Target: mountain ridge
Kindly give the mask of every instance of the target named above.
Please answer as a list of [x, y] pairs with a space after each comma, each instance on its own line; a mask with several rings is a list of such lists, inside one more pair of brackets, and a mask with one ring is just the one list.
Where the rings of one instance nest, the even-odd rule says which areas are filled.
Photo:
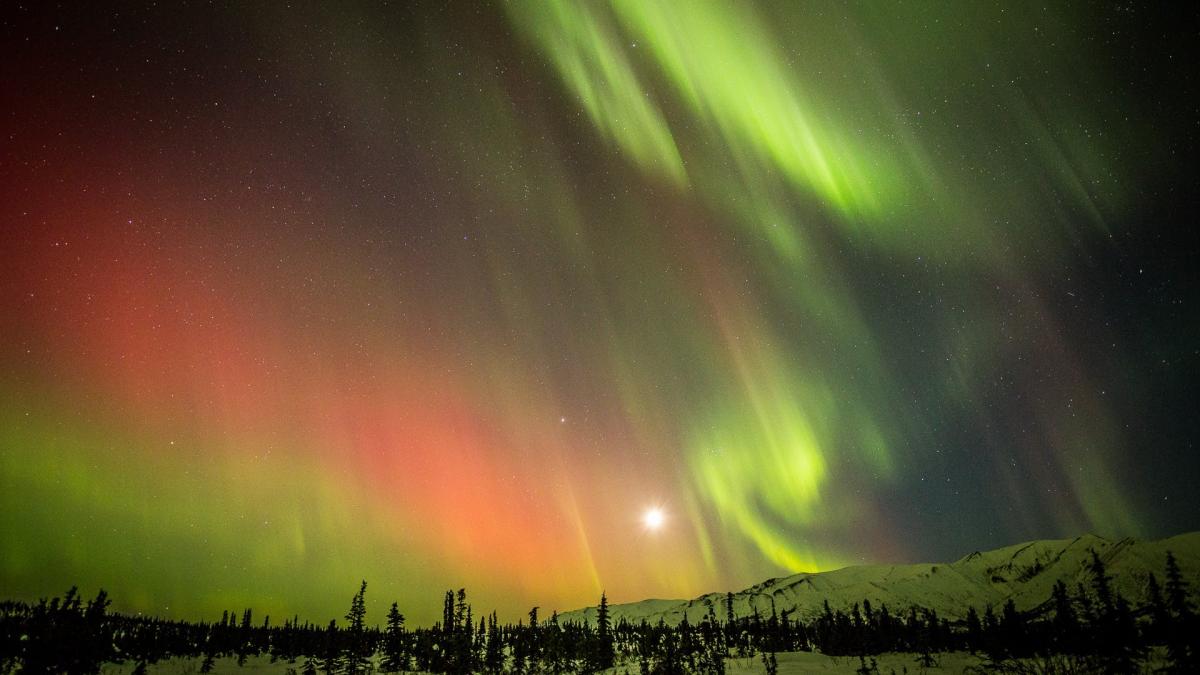
[[[913, 607], [936, 611], [941, 617], [955, 621], [964, 618], [969, 606], [982, 613], [988, 604], [998, 609], [1011, 598], [1019, 611], [1038, 613], [1048, 608], [1053, 584], [1061, 578], [1073, 593], [1078, 584], [1088, 584], [1091, 578], [1086, 565], [1093, 549], [1098, 553], [1112, 579], [1113, 588], [1136, 606], [1145, 600], [1146, 583], [1151, 572], [1163, 583], [1167, 550], [1173, 552], [1194, 597], [1200, 589], [1200, 530], [1155, 540], [1141, 540], [1128, 537], [1110, 540], [1090, 533], [1067, 539], [1031, 540], [987, 551], [974, 551], [948, 563], [857, 565], [826, 571], [774, 577], [732, 593], [735, 615], [745, 616], [757, 611], [765, 616], [772, 611], [808, 620], [820, 613], [826, 600], [835, 612], [869, 600], [876, 609], [885, 605], [894, 613]], [[701, 621], [711, 604], [720, 618], [724, 619], [726, 594], [717, 592], [680, 600], [656, 599], [609, 605], [612, 621], [680, 623], [685, 615], [692, 624]], [[560, 621], [596, 622], [595, 606], [560, 613]]]

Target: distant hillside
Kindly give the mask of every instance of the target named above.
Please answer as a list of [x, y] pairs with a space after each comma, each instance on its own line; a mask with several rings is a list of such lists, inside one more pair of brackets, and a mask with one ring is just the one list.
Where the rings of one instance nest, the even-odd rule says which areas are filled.
[[[855, 566], [819, 573], [803, 573], [766, 581], [734, 594], [734, 610], [741, 617], [758, 610], [769, 615], [772, 597], [778, 611], [809, 619], [819, 614], [826, 599], [834, 611], [868, 599], [876, 609], [886, 604], [893, 613], [913, 606], [935, 610], [942, 618], [962, 619], [968, 607], [1001, 606], [1011, 597], [1019, 611], [1040, 610], [1048, 602], [1054, 583], [1061, 578], [1074, 593], [1077, 583], [1088, 584], [1090, 577], [1085, 564], [1094, 548], [1106, 565], [1115, 589], [1136, 605], [1144, 600], [1148, 573], [1153, 572], [1162, 584], [1166, 552], [1173, 552], [1194, 594], [1200, 585], [1200, 531], [1155, 541], [1141, 541], [1129, 538], [1113, 541], [1091, 535], [1071, 539], [1034, 541], [985, 552], [975, 552], [951, 563]], [[690, 600], [651, 600], [611, 606], [613, 620], [678, 623], [686, 613], [690, 622], [699, 622], [713, 603], [720, 619], [724, 619], [725, 594], [713, 593]], [[561, 620], [596, 622], [595, 606], [560, 614]]]

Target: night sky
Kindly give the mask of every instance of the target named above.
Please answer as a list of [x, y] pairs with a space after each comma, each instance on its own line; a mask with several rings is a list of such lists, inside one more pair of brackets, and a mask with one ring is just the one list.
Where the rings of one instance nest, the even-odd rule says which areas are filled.
[[[1081, 535], [1160, 537], [1200, 527], [1197, 139], [1200, 134], [1196, 9], [1188, 3], [740, 3], [549, 1], [496, 3], [157, 3], [3, 3], [0, 30], [0, 597], [29, 598], [106, 587], [119, 610], [214, 621], [225, 608], [322, 621], [342, 615], [364, 577], [372, 622], [393, 599], [416, 625], [436, 621], [444, 589], [466, 586], [476, 607], [512, 620], [532, 606], [564, 610], [595, 603], [603, 588], [614, 602], [743, 588], [771, 576], [854, 564], [943, 560], [1021, 540]], [[647, 528], [643, 515], [660, 508], [661, 527]]]

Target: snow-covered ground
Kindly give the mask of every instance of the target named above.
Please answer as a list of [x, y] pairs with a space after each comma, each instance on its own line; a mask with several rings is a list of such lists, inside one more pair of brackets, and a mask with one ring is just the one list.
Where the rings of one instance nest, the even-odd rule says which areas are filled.
[[[985, 663], [980, 657], [962, 652], [932, 655], [937, 662], [931, 668], [921, 666], [918, 655], [909, 653], [892, 653], [874, 656], [879, 674], [961, 673], [973, 668], [978, 669]], [[860, 666], [858, 657], [832, 657], [809, 652], [777, 653], [778, 675], [797, 675], [809, 673], [836, 674], [854, 674]], [[238, 668], [235, 659], [218, 659], [212, 672], [217, 674], [266, 675], [287, 675], [289, 667], [299, 672], [303, 664], [271, 663], [268, 657], [248, 659], [245, 666]], [[147, 666], [147, 673], [161, 675], [194, 675], [199, 673], [201, 659], [174, 659]], [[761, 659], [757, 656], [752, 658], [731, 659], [727, 660], [727, 675], [761, 675], [765, 672]], [[602, 675], [637, 675], [639, 666], [635, 663], [606, 670]], [[126, 675], [132, 671], [134, 664], [108, 665], [102, 671], [102, 675]]]
[[[893, 670], [897, 673], [960, 673], [968, 666], [981, 664], [980, 658], [965, 653], [935, 654], [939, 666], [923, 670], [918, 664], [918, 656], [914, 654], [886, 654], [875, 657], [882, 675], [886, 675]], [[804, 673], [853, 673], [860, 666], [857, 657], [832, 657], [806, 652], [776, 654], [780, 675], [790, 675]], [[244, 667], [238, 667], [234, 658], [216, 659], [213, 673], [222, 674], [263, 675], [286, 675], [290, 667], [299, 673], [303, 662], [292, 664], [281, 662], [271, 663], [268, 657], [248, 658]], [[194, 675], [200, 672], [201, 659], [173, 659], [147, 666], [147, 673], [154, 675]], [[728, 675], [761, 675], [765, 670], [759, 657], [727, 660]], [[114, 665], [103, 667], [101, 675], [126, 675], [133, 670], [134, 664]], [[606, 671], [607, 675], [637, 675], [638, 667], [636, 663]]]
[[[218, 674], [240, 673], [244, 675], [285, 675], [290, 667], [298, 673], [302, 670], [303, 661], [292, 664], [280, 661], [272, 663], [269, 656], [247, 658], [244, 666], [239, 667], [236, 658], [219, 658], [214, 660], [214, 667], [210, 672]], [[173, 658], [153, 664], [147, 664], [146, 671], [149, 675], [199, 675], [203, 659], [199, 658]], [[107, 664], [101, 668], [101, 675], [127, 675], [135, 669], [137, 663], [125, 663], [123, 664]]]
[[[935, 665], [924, 669], [920, 664], [918, 655], [906, 653], [891, 653], [874, 656], [875, 662], [881, 675], [908, 673], [960, 673], [970, 666], [979, 666], [983, 661], [978, 657], [967, 653], [956, 652], [934, 655]], [[860, 660], [856, 657], [832, 657], [809, 652], [777, 653], [778, 675], [789, 675], [805, 673], [822, 673], [853, 674], [860, 668]], [[756, 658], [730, 659], [727, 663], [727, 675], [760, 675], [765, 672], [761, 659]]]
[[[894, 675], [932, 673], [986, 673], [990, 671], [982, 657], [964, 652], [932, 654], [935, 663], [930, 667], [923, 666], [919, 655], [911, 653], [888, 653], [866, 658], [868, 665], [873, 659], [880, 675]], [[778, 675], [798, 675], [810, 673], [854, 675], [861, 666], [858, 657], [833, 657], [811, 652], [777, 653]], [[302, 662], [291, 664], [284, 662], [271, 663], [269, 657], [248, 658], [244, 666], [239, 667], [235, 658], [216, 659], [212, 673], [220, 674], [263, 675], [288, 675], [291, 668], [298, 674], [302, 668]], [[147, 666], [147, 673], [154, 675], [198, 675], [202, 659], [173, 659]], [[760, 656], [727, 659], [727, 675], [763, 675], [765, 671]], [[1164, 648], [1154, 648], [1144, 663], [1144, 672], [1159, 672], [1166, 656]], [[102, 675], [127, 675], [135, 668], [134, 664], [109, 664], [102, 669]], [[637, 675], [639, 670], [637, 663], [630, 663], [605, 671], [599, 675]], [[421, 672], [408, 675], [427, 675]]]

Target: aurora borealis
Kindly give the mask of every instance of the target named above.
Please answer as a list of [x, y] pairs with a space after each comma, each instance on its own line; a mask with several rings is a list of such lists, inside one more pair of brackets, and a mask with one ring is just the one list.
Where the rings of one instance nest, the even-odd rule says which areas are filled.
[[[76, 9], [5, 6], [0, 70], [5, 91], [0, 158], [0, 596], [26, 598], [106, 587], [121, 610], [212, 620], [227, 608], [322, 621], [342, 614], [360, 579], [371, 581], [371, 620], [393, 598], [417, 625], [436, 621], [442, 590], [467, 586], [476, 605], [515, 618], [533, 605], [565, 611], [595, 602], [603, 588], [614, 602], [741, 588], [778, 574], [858, 563], [951, 559], [971, 551], [1051, 535], [1162, 536], [1199, 527], [1197, 431], [1196, 106], [1195, 9], [1075, 3], [521, 2], [489, 3], [230, 3]], [[643, 528], [643, 513], [661, 507], [662, 526]]]

